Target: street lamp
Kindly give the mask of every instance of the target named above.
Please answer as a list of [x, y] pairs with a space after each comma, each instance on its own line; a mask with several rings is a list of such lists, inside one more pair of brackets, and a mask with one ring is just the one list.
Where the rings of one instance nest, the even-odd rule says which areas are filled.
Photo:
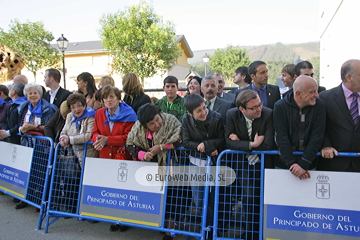
[[203, 59], [203, 61], [205, 64], [205, 77], [206, 75], [206, 70], [207, 64], [209, 61], [209, 57], [206, 52], [205, 54], [202, 59]]
[[66, 84], [65, 71], [66, 73], [65, 69], [65, 66], [64, 53], [68, 46], [69, 41], [62, 35], [64, 34], [61, 34], [61, 37], [57, 39], [57, 43], [58, 47], [62, 53], [63, 72], [64, 85], [64, 89], [66, 89]]

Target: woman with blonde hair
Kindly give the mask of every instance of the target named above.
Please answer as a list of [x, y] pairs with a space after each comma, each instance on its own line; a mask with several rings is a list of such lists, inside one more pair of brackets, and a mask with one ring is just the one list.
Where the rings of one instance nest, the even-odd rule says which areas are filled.
[[138, 108], [147, 103], [151, 103], [151, 100], [149, 96], [144, 93], [143, 86], [142, 86], [138, 77], [135, 73], [129, 73], [125, 75], [124, 76], [122, 80], [123, 90], [125, 94], [123, 101], [127, 104], [132, 107], [135, 112], [137, 112]]
[[100, 79], [100, 81], [98, 85], [98, 89], [100, 89], [107, 85], [113, 86], [113, 87], [115, 86], [115, 82], [113, 78], [111, 76], [107, 75], [106, 76], [102, 76]]

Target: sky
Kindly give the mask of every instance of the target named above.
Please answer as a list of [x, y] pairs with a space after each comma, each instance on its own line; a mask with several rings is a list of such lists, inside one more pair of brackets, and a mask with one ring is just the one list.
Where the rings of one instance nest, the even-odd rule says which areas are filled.
[[[318, 25], [319, 13], [319, 0], [186, 0], [179, 1], [167, 0], [145, 0], [152, 5], [156, 13], [175, 24], [176, 34], [183, 34], [192, 51], [201, 50], [223, 48], [229, 45], [237, 46], [270, 44], [281, 42], [286, 44], [293, 43], [300, 43], [312, 41], [319, 41]], [[99, 32], [100, 26], [99, 21], [104, 14], [113, 13], [124, 11], [127, 6], [138, 3], [138, 0], [103, 0], [99, 1], [79, 0], [63, 0], [59, 1], [39, 0], [18, 0], [15, 8], [13, 0], [1, 0], [1, 7], [0, 28], [7, 31], [11, 20], [18, 19], [21, 23], [42, 21], [46, 30], [52, 32], [54, 39], [53, 44], [63, 34], [72, 43], [85, 41], [100, 40]]]

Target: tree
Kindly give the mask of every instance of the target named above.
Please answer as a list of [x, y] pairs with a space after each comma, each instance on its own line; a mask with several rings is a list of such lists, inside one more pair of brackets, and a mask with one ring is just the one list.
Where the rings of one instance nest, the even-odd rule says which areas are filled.
[[160, 17], [156, 15], [152, 7], [142, 1], [140, 4], [130, 6], [124, 11], [113, 14], [104, 15], [100, 21], [102, 27], [100, 31], [102, 42], [104, 47], [113, 58], [113, 62], [112, 66], [115, 72], [122, 73], [135, 72], [142, 80], [142, 84], [145, 77], [152, 77], [159, 71], [163, 74], [167, 70], [171, 69], [175, 63], [177, 58], [180, 54], [179, 44], [175, 43], [176, 37], [174, 26], [171, 22], [165, 21]]
[[236, 69], [241, 66], [247, 66], [250, 64], [250, 60], [245, 49], [243, 49], [229, 45], [226, 49], [217, 49], [212, 57], [210, 57], [210, 68], [216, 73], [222, 74], [225, 78], [227, 86], [229, 86], [233, 83], [232, 77], [234, 74]]
[[23, 58], [25, 67], [34, 74], [34, 80], [36, 80], [36, 73], [41, 69], [45, 67], [59, 67], [60, 62], [61, 58], [58, 57], [58, 50], [51, 47], [50, 43], [54, 38], [51, 32], [45, 30], [44, 26], [42, 22], [33, 22], [21, 23], [16, 19], [10, 23], [8, 32], [6, 32], [0, 27], [0, 44], [4, 44], [19, 54]]
[[[202, 77], [205, 76], [205, 63], [200, 63], [202, 64], [193, 65], [189, 65], [190, 70], [195, 72], [199, 74], [200, 76], [198, 77]], [[207, 75], [215, 74], [214, 73], [214, 72], [209, 66], [208, 64], [207, 67]]]

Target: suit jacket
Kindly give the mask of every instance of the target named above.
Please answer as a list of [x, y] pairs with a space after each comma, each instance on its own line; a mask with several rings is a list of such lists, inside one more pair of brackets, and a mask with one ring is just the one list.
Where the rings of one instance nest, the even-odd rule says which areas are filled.
[[[251, 138], [249, 137], [245, 118], [241, 111], [237, 108], [232, 108], [227, 112], [225, 132], [225, 139], [227, 148], [234, 150], [238, 150], [248, 152], [252, 150], [274, 150], [274, 134], [272, 114], [272, 110], [263, 106], [262, 110], [261, 117], [253, 120]], [[265, 136], [264, 140], [260, 146], [254, 149], [249, 148], [250, 141], [253, 141], [256, 134]], [[273, 168], [274, 164], [272, 155], [266, 155], [265, 162], [265, 168]], [[240, 140], [232, 140], [228, 137], [233, 133], [236, 134]], [[238, 170], [239, 166], [231, 166]]]
[[[267, 107], [271, 109], [273, 109], [276, 101], [280, 100], [280, 91], [278, 86], [274, 85], [267, 84], [266, 86], [268, 101]], [[252, 90], [252, 84], [251, 84], [246, 87], [236, 91], [236, 98], [241, 91], [249, 89], [250, 90]]]
[[235, 102], [235, 98], [236, 96], [234, 94], [223, 92], [223, 97], [220, 99], [228, 101], [232, 103]]
[[[360, 128], [359, 124], [355, 125], [351, 116], [350, 111], [347, 105], [341, 83], [339, 86], [323, 92], [321, 92], [320, 97], [325, 102], [326, 108], [326, 127], [324, 139], [322, 147], [333, 147], [339, 152], [360, 152]], [[355, 172], [360, 172], [360, 162], [358, 158], [344, 157], [335, 157], [332, 159], [321, 159], [319, 165], [319, 170], [332, 171], [346, 171], [351, 162]]]
[[[66, 100], [71, 93], [67, 90], [66, 90], [61, 87], [60, 87], [54, 99], [54, 100], [53, 104], [60, 108], [61, 103]], [[50, 96], [51, 98], [49, 91], [48, 91], [44, 94], [43, 98], [50, 103]]]
[[234, 107], [233, 103], [222, 99], [217, 97], [216, 97], [213, 108], [212, 110], [217, 112], [221, 114], [223, 122], [224, 124], [226, 121], [226, 112], [230, 109]]

